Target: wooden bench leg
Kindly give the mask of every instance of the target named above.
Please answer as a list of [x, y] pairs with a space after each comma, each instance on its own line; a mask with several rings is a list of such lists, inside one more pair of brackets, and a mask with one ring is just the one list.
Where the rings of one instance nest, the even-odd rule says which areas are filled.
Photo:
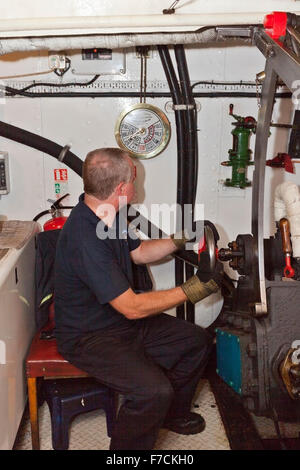
[[39, 450], [40, 448], [39, 435], [38, 412], [37, 388], [37, 378], [27, 378], [28, 390], [29, 407], [30, 419], [31, 428], [32, 446], [32, 450]]

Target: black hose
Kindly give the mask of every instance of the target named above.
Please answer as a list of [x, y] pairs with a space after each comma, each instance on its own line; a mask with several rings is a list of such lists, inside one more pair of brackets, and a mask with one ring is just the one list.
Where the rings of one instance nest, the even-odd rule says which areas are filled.
[[36, 221], [40, 220], [38, 219], [45, 215], [51, 213], [51, 209], [47, 209], [49, 210], [45, 210], [36, 215], [32, 220], [36, 222]]
[[[58, 159], [61, 153], [64, 148], [58, 144], [50, 140], [15, 126], [6, 123], [0, 120], [0, 136], [1, 136], [19, 143], [23, 144], [50, 155], [55, 158]], [[63, 161], [64, 164], [72, 169], [76, 173], [80, 176], [82, 176], [82, 160], [73, 153], [68, 150], [65, 154]]]
[[[185, 203], [191, 207], [191, 212], [192, 222], [194, 219], [194, 207], [196, 194], [195, 179], [196, 157], [196, 145], [197, 133], [195, 123], [195, 116], [194, 109], [186, 109], [185, 113], [186, 119], [186, 157], [184, 160], [184, 175], [186, 192], [185, 199]], [[190, 81], [187, 63], [183, 45], [175, 45], [175, 54], [180, 82], [181, 89], [184, 102], [187, 106], [195, 106], [195, 102], [192, 91]], [[187, 302], [186, 307], [186, 319], [194, 324], [195, 321], [195, 306], [191, 302]], [[186, 263], [185, 266], [186, 279], [188, 279], [194, 275], [194, 267]]]
[[[184, 163], [185, 141], [185, 131], [184, 112], [175, 109], [175, 115], [177, 139], [177, 204], [179, 204], [182, 210], [182, 216], [183, 214], [183, 206], [185, 190], [183, 175], [184, 177]], [[161, 45], [157, 46], [168, 84], [172, 98], [173, 104], [182, 104], [182, 98], [181, 93], [171, 59], [169, 51], [167, 46]], [[184, 281], [184, 265], [183, 261], [176, 258], [175, 261], [175, 281], [176, 285], [181, 285]], [[184, 305], [176, 306], [176, 316], [181, 319], [185, 319]]]

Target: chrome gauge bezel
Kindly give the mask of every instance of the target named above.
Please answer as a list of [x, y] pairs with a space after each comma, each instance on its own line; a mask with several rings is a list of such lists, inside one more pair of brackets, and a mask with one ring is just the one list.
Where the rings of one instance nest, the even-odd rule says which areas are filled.
[[[169, 121], [164, 112], [155, 106], [147, 103], [137, 103], [139, 104], [132, 105], [124, 109], [119, 116], [115, 128], [115, 137], [119, 147], [128, 152], [131, 156], [142, 159], [147, 159], [152, 158], [160, 154], [167, 146], [169, 142], [171, 135], [171, 126]], [[122, 138], [122, 125], [126, 117], [138, 109], [143, 109], [150, 112], [155, 114], [162, 124], [163, 128], [163, 134], [159, 145], [155, 149], [150, 152], [143, 151], [141, 152], [135, 152], [130, 149], [130, 147], [125, 144]]]

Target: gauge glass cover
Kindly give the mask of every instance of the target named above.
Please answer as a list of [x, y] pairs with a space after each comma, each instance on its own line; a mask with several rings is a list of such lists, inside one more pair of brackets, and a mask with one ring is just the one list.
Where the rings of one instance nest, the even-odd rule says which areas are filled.
[[161, 153], [168, 144], [171, 132], [169, 121], [164, 113], [158, 108], [152, 105], [140, 103], [125, 109], [120, 115], [116, 124], [115, 131], [116, 140], [121, 148], [129, 152], [132, 156], [142, 158], [151, 158]]

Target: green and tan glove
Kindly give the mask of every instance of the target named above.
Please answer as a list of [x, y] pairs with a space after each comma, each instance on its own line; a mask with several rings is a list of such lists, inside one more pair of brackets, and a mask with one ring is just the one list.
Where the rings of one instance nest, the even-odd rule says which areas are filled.
[[185, 229], [171, 235], [171, 238], [174, 244], [177, 248], [179, 250], [184, 249], [186, 243], [191, 240], [191, 238], [189, 234], [187, 229]]
[[189, 301], [190, 301], [194, 304], [215, 292], [217, 292], [221, 285], [223, 276], [223, 267], [221, 262], [217, 262], [216, 268], [214, 272], [212, 273], [211, 278], [208, 282], [201, 282], [199, 278], [200, 273], [199, 269], [196, 274], [186, 281], [181, 287], [185, 293]]

